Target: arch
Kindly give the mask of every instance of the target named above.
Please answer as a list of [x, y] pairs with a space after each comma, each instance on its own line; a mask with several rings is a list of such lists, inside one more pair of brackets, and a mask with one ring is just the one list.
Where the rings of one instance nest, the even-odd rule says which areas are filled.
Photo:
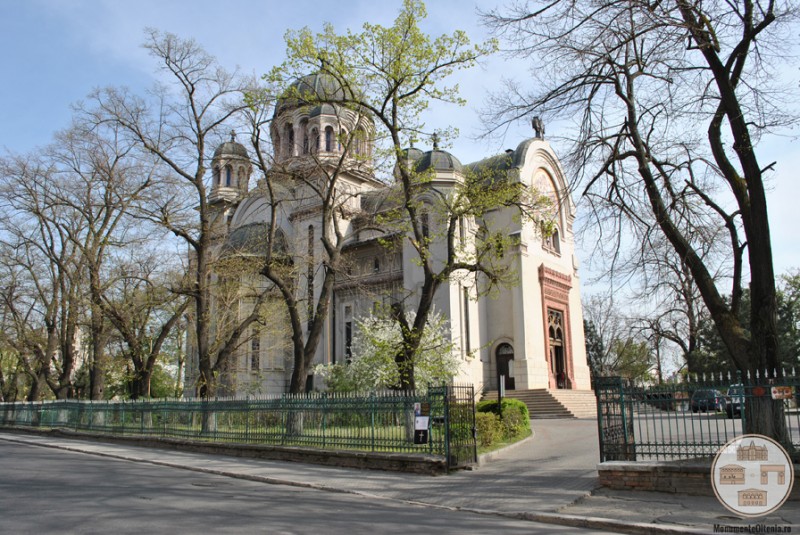
[[510, 343], [504, 342], [497, 346], [495, 353], [498, 390], [500, 387], [501, 377], [506, 390], [514, 390], [515, 388], [514, 365], [513, 367], [514, 353], [513, 347]]
[[333, 127], [327, 126], [324, 131], [325, 133], [325, 152], [332, 152], [334, 144], [334, 132]]
[[285, 144], [286, 153], [285, 156], [290, 157], [294, 155], [294, 128], [292, 123], [287, 123], [284, 127], [284, 133], [283, 140]]
[[367, 155], [367, 149], [366, 132], [363, 127], [358, 127], [355, 132], [354, 146], [354, 150], [357, 155], [363, 156]]
[[281, 228], [277, 228], [274, 235], [274, 239], [273, 250], [275, 254], [280, 255], [288, 255], [288, 243], [285, 232]]
[[302, 154], [305, 155], [309, 153], [309, 146], [310, 144], [308, 128], [308, 119], [304, 119], [300, 122], [300, 126], [302, 138]]
[[233, 178], [233, 173], [232, 166], [230, 165], [226, 165], [225, 168], [225, 186], [227, 187], [231, 187], [232, 185]]

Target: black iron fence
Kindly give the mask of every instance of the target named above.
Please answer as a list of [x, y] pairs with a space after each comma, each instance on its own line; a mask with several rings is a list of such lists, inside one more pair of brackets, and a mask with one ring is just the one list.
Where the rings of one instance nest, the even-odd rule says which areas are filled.
[[[475, 462], [475, 456], [466, 455], [471, 446], [474, 453], [474, 391], [472, 386], [442, 386], [419, 392], [388, 392], [357, 394], [317, 393], [260, 398], [203, 400], [181, 399], [150, 401], [107, 401], [97, 402], [72, 400], [0, 404], [0, 425], [43, 428], [65, 428], [102, 434], [196, 439], [211, 442], [297, 446], [325, 449], [382, 452], [402, 452], [444, 456], [452, 468]], [[424, 433], [418, 433], [420, 422], [425, 426]]]
[[782, 373], [761, 374], [756, 376], [728, 375], [694, 377], [686, 381], [656, 385], [636, 385], [617, 377], [602, 377], [595, 380], [598, 414], [598, 429], [601, 461], [622, 460], [670, 460], [711, 457], [730, 440], [750, 430], [748, 419], [769, 418], [787, 449], [800, 450], [800, 378], [792, 371]]

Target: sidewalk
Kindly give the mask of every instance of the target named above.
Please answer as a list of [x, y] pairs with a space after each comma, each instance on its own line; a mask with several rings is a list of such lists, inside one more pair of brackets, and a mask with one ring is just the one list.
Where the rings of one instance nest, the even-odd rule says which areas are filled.
[[687, 497], [668, 494], [599, 489], [592, 493], [597, 481], [595, 468], [598, 457], [596, 434], [596, 421], [588, 420], [533, 420], [535, 436], [494, 455], [495, 459], [475, 470], [435, 477], [413, 474], [356, 470], [276, 461], [255, 460], [153, 449], [107, 443], [74, 440], [29, 434], [0, 432], [0, 439], [205, 472], [258, 481], [357, 494], [373, 499], [385, 499], [436, 507], [502, 515], [571, 526], [589, 527], [624, 533], [712, 533], [714, 523], [735, 526], [755, 524], [800, 526], [800, 503], [789, 502], [774, 515], [750, 522], [740, 520], [725, 510], [714, 497]]

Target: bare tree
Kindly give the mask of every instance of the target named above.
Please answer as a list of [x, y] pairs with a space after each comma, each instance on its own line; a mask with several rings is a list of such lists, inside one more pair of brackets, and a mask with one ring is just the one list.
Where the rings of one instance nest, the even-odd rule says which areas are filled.
[[[616, 1], [601, 4], [572, 1], [518, 5], [505, 12], [490, 12], [485, 20], [508, 39], [517, 54], [536, 59], [541, 91], [532, 93], [513, 83], [504, 101], [494, 100], [494, 127], [530, 113], [579, 117], [573, 162], [584, 172], [584, 194], [600, 218], [610, 217], [641, 240], [655, 233], [662, 234], [686, 266], [738, 369], [751, 373], [778, 370], [775, 283], [764, 181], [768, 168], [760, 163], [755, 149], [760, 135], [795, 119], [787, 114], [783, 95], [770, 75], [771, 62], [780, 58], [781, 31], [794, 15], [794, 3], [744, 0], [724, 3], [677, 0], [664, 2]], [[785, 424], [781, 406], [761, 397], [748, 405], [748, 430], [786, 440]], [[711, 265], [701, 255], [709, 226], [727, 229], [726, 279], [717, 278], [718, 266]], [[750, 325], [742, 326], [737, 310], [745, 283], [752, 291]]]
[[31, 380], [27, 400], [39, 400], [43, 394], [43, 389], [49, 387], [57, 398], [63, 399], [73, 394], [73, 373], [78, 362], [80, 346], [80, 325], [84, 318], [82, 306], [85, 288], [85, 274], [80, 253], [69, 236], [80, 232], [81, 222], [73, 217], [58, 201], [57, 190], [61, 184], [59, 175], [48, 159], [39, 154], [35, 156], [13, 156], [0, 161], [3, 174], [9, 179], [0, 190], [0, 209], [2, 213], [2, 261], [3, 277], [8, 283], [2, 294], [4, 313], [13, 334], [6, 333], [7, 340], [18, 353], [24, 369]]
[[145, 47], [158, 62], [170, 85], [156, 87], [151, 98], [145, 100], [120, 89], [106, 89], [95, 93], [83, 111], [98, 124], [114, 124], [146, 155], [159, 164], [160, 171], [148, 202], [140, 207], [140, 215], [158, 223], [189, 246], [190, 267], [184, 292], [191, 300], [190, 315], [192, 319], [191, 338], [196, 345], [199, 363], [199, 379], [195, 389], [200, 396], [206, 397], [215, 395], [216, 378], [226, 367], [248, 325], [258, 319], [258, 307], [225, 333], [215, 330], [212, 314], [212, 291], [216, 241], [221, 225], [209, 200], [208, 152], [226, 137], [237, 117], [245, 107], [244, 94], [253, 86], [236, 72], [228, 72], [192, 40], [181, 39], [171, 34], [148, 29]]

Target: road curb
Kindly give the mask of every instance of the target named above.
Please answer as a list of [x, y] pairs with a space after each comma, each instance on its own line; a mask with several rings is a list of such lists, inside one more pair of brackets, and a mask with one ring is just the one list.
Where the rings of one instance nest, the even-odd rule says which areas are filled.
[[531, 442], [535, 437], [535, 431], [531, 427], [531, 435], [521, 440], [502, 448], [478, 455], [477, 467], [480, 467], [492, 462], [503, 453], [507, 453]]

